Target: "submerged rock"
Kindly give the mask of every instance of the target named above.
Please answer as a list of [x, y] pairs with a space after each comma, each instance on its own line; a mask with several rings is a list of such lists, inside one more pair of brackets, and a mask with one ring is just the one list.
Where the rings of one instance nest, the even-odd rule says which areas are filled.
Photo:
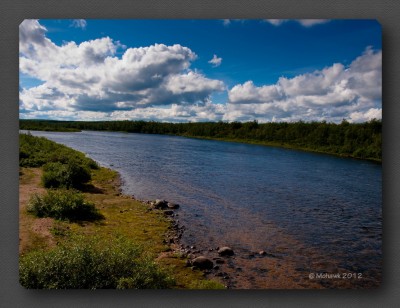
[[218, 254], [222, 256], [230, 256], [234, 255], [234, 251], [229, 247], [225, 247], [227, 246], [223, 247], [218, 250]]
[[192, 265], [200, 269], [212, 269], [214, 266], [213, 262], [209, 259], [203, 256], [198, 256], [200, 257], [196, 257], [192, 262]]
[[167, 205], [168, 208], [171, 209], [178, 209], [179, 207], [179, 205], [174, 203], [168, 202]]
[[164, 213], [164, 215], [170, 216], [174, 214], [175, 213], [171, 210], [165, 210]]
[[217, 264], [222, 264], [226, 262], [221, 258], [214, 258], [214, 259]]

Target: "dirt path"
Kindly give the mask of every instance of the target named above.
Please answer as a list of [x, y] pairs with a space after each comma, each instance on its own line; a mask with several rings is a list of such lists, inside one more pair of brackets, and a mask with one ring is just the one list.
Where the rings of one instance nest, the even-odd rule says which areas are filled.
[[42, 171], [38, 168], [30, 168], [28, 169], [24, 168], [20, 176], [19, 191], [19, 252], [20, 254], [38, 246], [42, 248], [54, 246], [55, 242], [54, 238], [50, 231], [53, 225], [53, 218], [36, 218], [26, 213], [26, 207], [32, 195], [44, 193], [46, 190], [41, 187], [40, 183]]

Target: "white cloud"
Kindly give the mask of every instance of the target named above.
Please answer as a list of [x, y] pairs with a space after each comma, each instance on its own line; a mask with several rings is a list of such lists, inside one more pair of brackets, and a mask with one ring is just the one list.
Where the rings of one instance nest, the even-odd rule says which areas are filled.
[[126, 49], [121, 58], [115, 56], [118, 49], [123, 49], [124, 46], [108, 37], [83, 42], [78, 45], [74, 42], [69, 42], [61, 46], [56, 45], [46, 37], [46, 29], [36, 20], [25, 20], [20, 27], [20, 71], [44, 82], [41, 86], [25, 89], [20, 92], [20, 109], [26, 113], [30, 111], [43, 110], [93, 111], [110, 112], [119, 109], [123, 110], [147, 107], [158, 105], [205, 103], [214, 91], [224, 91], [224, 85], [222, 81], [209, 79], [197, 72], [190, 70], [191, 62], [197, 58], [196, 54], [188, 48], [178, 44], [171, 46], [160, 44], [143, 47]]
[[[285, 23], [290, 22], [295, 22], [305, 27], [309, 27], [330, 22], [330, 19], [264, 19], [263, 21], [271, 24], [275, 26], [280, 26]], [[232, 22], [239, 22], [243, 23], [247, 20], [241, 19], [223, 19], [223, 24], [224, 26], [228, 26], [232, 24]]]
[[330, 21], [329, 19], [297, 19], [297, 23], [298, 21], [302, 26], [307, 27], [312, 27], [312, 26], [326, 23]]
[[289, 78], [281, 77], [276, 84], [257, 87], [251, 81], [235, 86], [228, 91], [229, 104], [224, 119], [228, 120], [241, 119], [250, 120], [256, 118], [263, 122], [268, 121], [325, 120], [339, 122], [344, 118], [356, 122], [364, 121], [374, 118], [381, 118], [382, 114], [381, 104], [382, 96], [382, 52], [367, 48], [363, 54], [352, 62], [348, 68], [341, 64], [337, 63], [318, 71]]
[[289, 21], [289, 19], [267, 19], [264, 21], [266, 21], [275, 26], [278, 26], [285, 22]]
[[[20, 72], [40, 80], [44, 83], [32, 88], [20, 88], [20, 118], [43, 118], [81, 120], [139, 119], [180, 122], [185, 121], [247, 121], [256, 119], [261, 122], [273, 121], [322, 120], [340, 122], [344, 118], [350, 121], [357, 122], [382, 117], [382, 52], [368, 48], [348, 66], [337, 63], [323, 69], [289, 78], [281, 76], [275, 84], [267, 85], [256, 85], [251, 81], [236, 85], [227, 91], [229, 101], [225, 104], [215, 104], [210, 101], [211, 93], [228, 90], [221, 80], [211, 79], [195, 70], [190, 69], [197, 56], [190, 48], [178, 44], [170, 46], [159, 44], [135, 48], [128, 48], [108, 37], [101, 38], [80, 43], [67, 42], [62, 45], [56, 45], [46, 37], [46, 29], [36, 20], [25, 20], [20, 26]], [[214, 65], [220, 65], [222, 60], [215, 55], [209, 62]], [[120, 50], [123, 56], [116, 56]]]
[[230, 19], [224, 19], [222, 20], [223, 22], [224, 27], [225, 26], [229, 26], [231, 23]]
[[282, 95], [280, 89], [278, 85], [267, 85], [259, 87], [255, 86], [252, 81], [248, 81], [241, 85], [235, 85], [228, 93], [229, 102], [233, 104], [242, 104], [272, 102], [277, 99], [280, 99]]
[[223, 25], [227, 27], [233, 23], [234, 22], [238, 22], [243, 23], [247, 20], [245, 19], [222, 19]]
[[74, 19], [73, 21], [72, 19], [71, 26], [77, 28], [86, 29], [87, 23], [85, 19]]
[[115, 111], [110, 114], [110, 119], [119, 119], [146, 120], [150, 121], [153, 120], [165, 122], [183, 122], [192, 121], [196, 122], [201, 121], [221, 121], [226, 111], [226, 105], [214, 104], [209, 101], [203, 104], [173, 104], [161, 107], [157, 106], [124, 111]]
[[217, 67], [221, 65], [222, 61], [222, 58], [217, 57], [214, 53], [212, 60], [211, 58], [210, 62], [209, 60], [208, 63], [212, 64], [213, 67]]
[[311, 27], [317, 25], [326, 23], [330, 21], [329, 19], [265, 19], [265, 21], [275, 26], [279, 26], [287, 22], [292, 22], [290, 21], [296, 22], [305, 27]]

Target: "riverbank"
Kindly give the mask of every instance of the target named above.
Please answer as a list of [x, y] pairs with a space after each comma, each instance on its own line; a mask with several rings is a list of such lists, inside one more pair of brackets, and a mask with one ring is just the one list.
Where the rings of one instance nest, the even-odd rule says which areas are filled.
[[308, 152], [322, 154], [327, 155], [331, 155], [343, 158], [348, 158], [373, 162], [379, 164], [383, 163], [381, 159], [371, 158], [362, 158], [347, 154], [335, 153], [331, 151], [326, 151], [319, 149], [315, 149], [307, 147], [298, 146], [293, 144], [278, 142], [271, 142], [245, 139], [227, 138], [207, 137], [199, 136], [182, 136], [188, 138], [193, 138], [203, 140], [211, 140], [227, 142], [233, 142], [237, 143], [250, 144], [288, 149], [293, 150]]
[[92, 170], [92, 179], [83, 191], [86, 200], [94, 203], [104, 219], [97, 221], [85, 221], [73, 222], [58, 220], [49, 217], [43, 218], [37, 218], [28, 213], [26, 209], [30, 199], [34, 194], [44, 194], [46, 190], [41, 185], [42, 168], [20, 168], [20, 207], [19, 211], [20, 223], [20, 256], [25, 256], [35, 251], [49, 251], [65, 243], [70, 239], [77, 236], [89, 239], [95, 237], [100, 238], [106, 242], [122, 236], [130, 239], [143, 248], [146, 256], [151, 258], [156, 264], [172, 277], [175, 282], [173, 288], [184, 289], [213, 289], [224, 288], [221, 283], [206, 279], [203, 272], [188, 266], [187, 261], [187, 256], [179, 252], [179, 242], [168, 240], [178, 236], [178, 226], [173, 218], [165, 216], [163, 211], [151, 209], [148, 202], [140, 201], [120, 193], [120, 181], [118, 173], [112, 170], [102, 167], [96, 170]]

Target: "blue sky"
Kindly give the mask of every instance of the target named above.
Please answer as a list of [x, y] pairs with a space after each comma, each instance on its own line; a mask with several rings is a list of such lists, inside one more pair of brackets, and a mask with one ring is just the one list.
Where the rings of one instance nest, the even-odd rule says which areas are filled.
[[261, 122], [277, 121], [320, 120], [339, 122], [343, 119], [358, 122], [381, 117], [381, 28], [376, 20], [94, 20], [25, 20], [20, 27], [20, 117], [78, 120], [112, 120], [119, 119], [171, 121], [242, 121], [257, 120]]

